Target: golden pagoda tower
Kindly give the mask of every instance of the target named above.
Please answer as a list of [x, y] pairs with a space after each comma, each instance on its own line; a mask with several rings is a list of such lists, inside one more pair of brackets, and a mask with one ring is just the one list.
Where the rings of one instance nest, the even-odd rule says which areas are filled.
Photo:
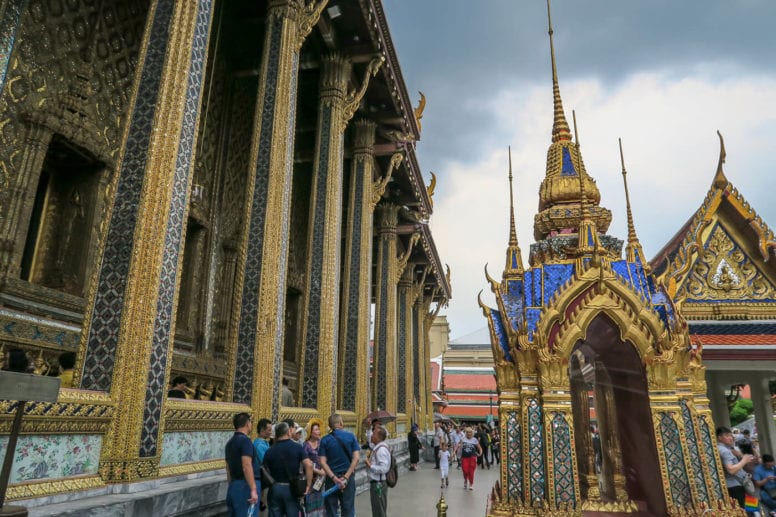
[[600, 206], [600, 192], [584, 166], [578, 141], [573, 141], [562, 105], [553, 42], [553, 33], [548, 0], [548, 17], [554, 108], [552, 135], [534, 228], [535, 243], [530, 246], [529, 269], [524, 269], [516, 236], [510, 155], [510, 230], [506, 265], [500, 283], [486, 274], [498, 306], [492, 309], [479, 302], [489, 325], [498, 387], [502, 457], [500, 481], [493, 489], [490, 516], [632, 514], [661, 516], [700, 515], [713, 508], [715, 515], [744, 515], [728, 497], [718, 453], [701, 360], [701, 346], [691, 342], [686, 321], [664, 287], [651, 273], [637, 236], [630, 207], [624, 158], [621, 154], [628, 218], [628, 242], [623, 259], [623, 240], [606, 235], [612, 212]]

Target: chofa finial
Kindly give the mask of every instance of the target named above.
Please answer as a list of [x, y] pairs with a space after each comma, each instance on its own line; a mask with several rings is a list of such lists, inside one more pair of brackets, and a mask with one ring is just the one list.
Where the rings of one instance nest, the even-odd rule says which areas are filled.
[[720, 149], [718, 165], [713, 182], [713, 187], [721, 189], [725, 188], [728, 184], [728, 180], [724, 174], [723, 165], [726, 160], [726, 152], [723, 137], [718, 129], [717, 132], [720, 142]]

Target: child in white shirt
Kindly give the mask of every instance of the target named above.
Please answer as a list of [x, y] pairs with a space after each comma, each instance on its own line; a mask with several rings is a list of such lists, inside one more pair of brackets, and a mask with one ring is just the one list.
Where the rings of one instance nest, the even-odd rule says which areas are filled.
[[443, 441], [441, 445], [438, 455], [439, 455], [439, 461], [441, 480], [441, 488], [444, 488], [449, 485], [448, 473], [449, 469], [449, 465], [450, 453], [448, 449], [447, 441]]

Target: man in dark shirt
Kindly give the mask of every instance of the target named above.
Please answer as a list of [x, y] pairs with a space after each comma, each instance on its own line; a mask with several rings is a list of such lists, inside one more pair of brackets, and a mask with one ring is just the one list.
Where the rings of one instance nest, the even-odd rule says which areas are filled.
[[327, 476], [326, 490], [336, 485], [341, 489], [325, 499], [327, 517], [337, 517], [339, 508], [342, 517], [355, 517], [355, 482], [348, 482], [355, 472], [359, 459], [360, 447], [356, 438], [352, 433], [343, 429], [344, 425], [341, 416], [335, 413], [330, 416], [328, 421], [331, 432], [322, 438], [319, 448], [319, 457], [321, 465]]
[[291, 439], [291, 430], [287, 422], [280, 422], [275, 429], [275, 444], [264, 454], [264, 464], [269, 470], [275, 482], [270, 488], [268, 498], [269, 514], [273, 516], [297, 517], [302, 510], [298, 499], [291, 494], [290, 481], [292, 476], [298, 476], [300, 465], [304, 466], [307, 484], [305, 494], [309, 491], [312, 484], [312, 463], [304, 451], [304, 447]]
[[242, 517], [247, 515], [249, 505], [257, 503], [258, 499], [257, 481], [254, 476], [253, 465], [254, 450], [253, 445], [249, 437], [252, 427], [251, 416], [247, 413], [239, 413], [233, 417], [233, 424], [235, 428], [235, 433], [225, 446], [225, 458], [227, 466], [226, 470], [228, 483], [227, 498], [228, 517]]

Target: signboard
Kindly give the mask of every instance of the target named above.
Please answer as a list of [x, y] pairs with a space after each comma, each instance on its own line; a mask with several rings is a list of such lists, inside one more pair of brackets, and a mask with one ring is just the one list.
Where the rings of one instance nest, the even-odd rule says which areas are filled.
[[32, 401], [39, 402], [56, 402], [58, 397], [61, 379], [53, 377], [46, 377], [37, 375], [4, 371], [0, 371], [0, 400]]

